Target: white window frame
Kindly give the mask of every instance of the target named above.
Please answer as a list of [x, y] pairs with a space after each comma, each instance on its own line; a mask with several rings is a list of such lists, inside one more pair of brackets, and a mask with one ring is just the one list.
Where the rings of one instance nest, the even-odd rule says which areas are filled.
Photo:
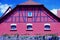
[[[33, 26], [32, 25], [31, 23], [28, 23], [27, 26], [29, 25]], [[27, 27], [27, 30], [34, 30], [32, 28], [28, 29]]]
[[[12, 25], [16, 26], [16, 24], [11, 24], [11, 26], [14, 26]], [[17, 30], [17, 28], [13, 29], [13, 28], [10, 29], [13, 30]]]
[[46, 24], [47, 25], [51, 26], [50, 25], [49, 23], [45, 23], [44, 26], [44, 30], [50, 30], [50, 28], [45, 28]]

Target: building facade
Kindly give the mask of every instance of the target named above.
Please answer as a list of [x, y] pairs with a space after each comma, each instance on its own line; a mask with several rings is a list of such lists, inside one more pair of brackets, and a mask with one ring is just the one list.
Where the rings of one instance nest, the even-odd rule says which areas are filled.
[[[40, 36], [38, 37], [43, 36], [42, 39], [35, 38], [37, 39], [35, 40], [46, 40], [44, 39], [48, 40], [52, 40], [53, 39], [49, 39], [53, 36], [55, 36], [53, 40], [58, 40], [56, 39], [58, 38], [55, 39], [56, 36], [58, 36], [59, 38], [60, 34], [60, 18], [55, 15], [47, 9], [44, 5], [40, 4], [37, 3], [32, 1], [28, 1], [28, 2], [23, 3], [16, 6], [16, 7], [6, 14], [3, 15], [0, 19], [0, 36], [5, 35], [6, 36], [7, 35], [11, 35], [9, 36], [13, 35], [26, 36], [30, 36], [31, 39], [32, 38], [31, 40], [33, 40], [33, 39], [32, 35], [33, 36]], [[22, 38], [21, 40], [23, 40]], [[28, 40], [29, 38], [27, 39]]]

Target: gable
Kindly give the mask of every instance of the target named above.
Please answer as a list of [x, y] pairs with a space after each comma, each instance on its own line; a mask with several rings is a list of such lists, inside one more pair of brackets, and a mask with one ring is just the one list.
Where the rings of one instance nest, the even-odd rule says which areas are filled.
[[[56, 19], [54, 18], [54, 15], [51, 15], [51, 13], [50, 12], [46, 11], [46, 9], [44, 9], [44, 7], [41, 6], [38, 7], [37, 5], [34, 6], [34, 5], [33, 6], [30, 5], [30, 6], [28, 5], [29, 7], [19, 6], [19, 7], [17, 6], [15, 9], [10, 12], [5, 17], [2, 17], [2, 19], [0, 19], [1, 20], [3, 19], [5, 23], [11, 23], [12, 22], [12, 23], [20, 23], [21, 22], [22, 23], [22, 22], [25, 22], [26, 23], [26, 22], [58, 22], [58, 18], [55, 15]], [[33, 13], [33, 16], [30, 19], [27, 14], [28, 14], [28, 12], [32, 12]], [[3, 18], [5, 18], [3, 19]], [[26, 5], [27, 6], [27, 5]], [[5, 19], [5, 20], [4, 19]], [[1, 22], [1, 21], [0, 22]]]

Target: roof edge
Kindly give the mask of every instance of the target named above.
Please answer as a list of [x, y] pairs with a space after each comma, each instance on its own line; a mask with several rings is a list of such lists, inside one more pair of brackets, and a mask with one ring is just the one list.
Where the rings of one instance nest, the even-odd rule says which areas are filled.
[[1, 17], [3, 17], [9, 9], [13, 10], [12, 9], [11, 7], [7, 7], [9, 8], [5, 11]]

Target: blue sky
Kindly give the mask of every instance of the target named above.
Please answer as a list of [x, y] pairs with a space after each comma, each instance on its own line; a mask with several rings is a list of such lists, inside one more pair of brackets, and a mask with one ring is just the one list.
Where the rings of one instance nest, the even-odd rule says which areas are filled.
[[[0, 17], [8, 7], [11, 6], [11, 8], [13, 8], [18, 4], [28, 1], [29, 0], [0, 0]], [[55, 10], [60, 9], [60, 0], [32, 0], [41, 4], [44, 4], [46, 8], [53, 11], [53, 10], [57, 11]]]

